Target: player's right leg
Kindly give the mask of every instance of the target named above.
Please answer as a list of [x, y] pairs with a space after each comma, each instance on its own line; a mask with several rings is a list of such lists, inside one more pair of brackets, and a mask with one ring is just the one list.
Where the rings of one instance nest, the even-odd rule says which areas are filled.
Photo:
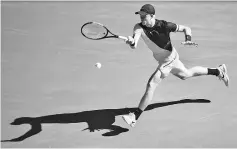
[[127, 124], [128, 124], [132, 127], [134, 127], [136, 123], [136, 121], [140, 116], [142, 113], [150, 103], [153, 97], [154, 92], [157, 86], [165, 76], [163, 76], [159, 68], [160, 67], [158, 67], [155, 72], [151, 75], [147, 84], [145, 92], [140, 102], [138, 107], [134, 113], [130, 113], [127, 115], [123, 115], [122, 117]]

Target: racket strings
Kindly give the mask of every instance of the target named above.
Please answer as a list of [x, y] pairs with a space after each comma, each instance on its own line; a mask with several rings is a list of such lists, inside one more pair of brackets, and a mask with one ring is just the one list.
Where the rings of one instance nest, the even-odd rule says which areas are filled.
[[106, 28], [105, 28], [99, 24], [93, 23], [89, 23], [91, 24], [87, 24], [82, 28], [82, 32], [84, 35], [85, 36], [88, 38], [93, 39], [99, 39], [105, 37], [107, 35], [107, 31]]

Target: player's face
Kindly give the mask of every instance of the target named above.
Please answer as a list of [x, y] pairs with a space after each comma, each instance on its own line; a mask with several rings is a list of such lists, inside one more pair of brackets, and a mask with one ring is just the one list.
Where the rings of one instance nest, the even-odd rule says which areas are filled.
[[149, 14], [143, 13], [145, 14], [140, 14], [140, 18], [142, 23], [142, 25], [149, 27], [152, 27], [152, 20], [151, 22], [152, 16]]

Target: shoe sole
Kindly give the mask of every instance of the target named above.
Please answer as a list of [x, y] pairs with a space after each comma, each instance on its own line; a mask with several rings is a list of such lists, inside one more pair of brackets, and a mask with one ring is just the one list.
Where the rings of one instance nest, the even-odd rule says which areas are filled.
[[229, 78], [227, 72], [227, 68], [225, 64], [222, 65], [224, 69], [224, 74], [227, 79], [227, 83], [224, 84], [227, 86], [229, 86]]
[[136, 126], [134, 125], [136, 124], [131, 123], [131, 124], [128, 123], [124, 117], [123, 115], [122, 118], [126, 123], [132, 127]]
[[123, 120], [129, 125], [130, 125], [127, 121], [124, 116], [122, 116]]

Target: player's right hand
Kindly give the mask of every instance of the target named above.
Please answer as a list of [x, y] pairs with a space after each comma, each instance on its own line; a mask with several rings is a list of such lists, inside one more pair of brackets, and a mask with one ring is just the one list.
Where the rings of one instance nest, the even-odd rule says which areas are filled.
[[128, 35], [128, 40], [125, 42], [130, 45], [134, 44], [134, 42], [135, 42], [133, 37], [129, 36]]

